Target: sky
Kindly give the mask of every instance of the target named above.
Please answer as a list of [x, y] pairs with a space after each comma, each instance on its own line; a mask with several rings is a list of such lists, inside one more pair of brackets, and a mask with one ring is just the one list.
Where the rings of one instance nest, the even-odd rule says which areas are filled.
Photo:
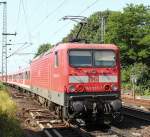
[[[13, 44], [8, 46], [8, 56], [10, 56], [8, 59], [8, 75], [19, 70], [17, 69], [23, 69], [29, 66], [29, 62], [31, 61], [39, 46], [44, 43], [48, 43], [55, 44], [61, 41], [63, 37], [64, 37], [68, 34], [75, 24], [74, 22], [70, 21], [62, 21], [62, 17], [69, 15], [79, 15], [88, 17], [92, 14], [97, 11], [103, 11], [107, 9], [117, 11], [122, 11], [126, 5], [131, 3], [135, 4], [139, 4], [150, 5], [150, 0], [4, 0], [7, 1], [7, 33], [17, 33], [17, 36], [7, 36], [7, 44]], [[0, 43], [2, 38], [1, 34], [2, 32], [2, 22], [3, 6], [1, 3], [0, 8]], [[2, 58], [0, 54], [0, 73], [1, 71], [1, 62]], [[19, 54], [20, 53], [32, 53], [28, 55]], [[1, 53], [2, 48], [1, 43], [0, 46], [0, 53]], [[17, 50], [16, 54], [12, 55], [12, 53]]]

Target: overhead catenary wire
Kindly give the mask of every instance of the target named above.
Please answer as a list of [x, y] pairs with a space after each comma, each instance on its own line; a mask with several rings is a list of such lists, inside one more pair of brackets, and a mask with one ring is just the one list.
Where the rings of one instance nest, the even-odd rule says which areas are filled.
[[[20, 47], [15, 50], [14, 52], [7, 56], [7, 58], [9, 58], [17, 53], [21, 50], [23, 50], [27, 48], [31, 45], [33, 44], [31, 43], [29, 43], [29, 45], [27, 45], [28, 43], [26, 41], [23, 45], [23, 46]], [[24, 46], [26, 45], [28, 46]]]
[[17, 48], [14, 52], [7, 56], [7, 58], [9, 58], [14, 55], [14, 54], [20, 50], [21, 50], [21, 48], [26, 45], [26, 42], [25, 42], [22, 47], [21, 47]]
[[7, 43], [7, 45], [21, 45], [25, 43], [31, 44], [32, 43], [24, 42], [22, 43], [13, 43], [11, 44]]
[[58, 6], [47, 14], [39, 23], [34, 29], [33, 31], [38, 28], [51, 16], [59, 10], [57, 9], [59, 9], [65, 4], [66, 0], [63, 0]]
[[25, 19], [25, 23], [27, 28], [28, 38], [31, 43], [31, 34], [28, 22], [27, 14], [26, 13], [24, 4], [24, 0], [21, 0], [23, 11]]
[[[32, 32], [33, 32], [39, 28], [47, 19], [58, 11], [58, 9], [59, 9], [64, 5], [67, 0], [63, 0], [56, 8], [51, 11], [44, 17], [43, 18], [34, 28], [33, 26]], [[21, 38], [19, 41], [20, 41], [23, 39]], [[23, 37], [24, 39], [25, 34]], [[24, 0], [22, 0], [22, 1], [23, 1]]]
[[34, 9], [34, 11], [35, 11], [37, 12], [33, 12], [30, 14], [30, 17], [34, 18], [32, 17], [36, 15], [40, 12], [37, 11], [40, 11], [40, 9], [43, 9], [43, 4], [47, 1], [49, 0], [42, 1], [44, 0], [41, 0], [39, 6]]
[[17, 32], [17, 30], [20, 18], [21, 6], [21, 0], [19, 1], [18, 12], [17, 16], [16, 25], [15, 32]]
[[[81, 12], [80, 11], [78, 15], [80, 16], [82, 14], [96, 4], [99, 0], [96, 0], [89, 5], [83, 10]], [[54, 32], [50, 35], [53, 36], [55, 35], [59, 32], [65, 27], [69, 25], [69, 23], [67, 23], [65, 24], [58, 29]]]
[[15, 53], [15, 55], [20, 55], [18, 56], [23, 55], [35, 55], [37, 53], [24, 53], [20, 52], [22, 53]]
[[83, 10], [78, 14], [80, 15], [89, 9], [96, 4], [99, 0], [96, 0], [89, 5]]
[[[59, 8], [64, 4], [66, 0], [63, 0], [55, 9], [47, 14], [39, 24], [40, 25], [52, 14], [56, 12], [58, 8]], [[89, 9], [96, 4], [99, 0], [96, 0], [93, 2], [80, 12], [79, 15], [80, 15]], [[65, 24], [55, 31], [52, 35], [55, 35], [59, 32], [66, 26], [70, 23], [67, 23]], [[26, 46], [25, 48], [20, 47], [19, 49], [15, 50], [16, 51], [7, 57], [10, 57], [16, 53], [20, 50], [22, 49], [22, 50], [27, 48], [28, 47], [30, 46]], [[23, 10], [26, 17], [25, 16], [26, 20], [26, 24], [27, 22], [27, 17], [25, 12], [25, 8], [24, 5], [23, 0], [19, 0], [22, 1]]]

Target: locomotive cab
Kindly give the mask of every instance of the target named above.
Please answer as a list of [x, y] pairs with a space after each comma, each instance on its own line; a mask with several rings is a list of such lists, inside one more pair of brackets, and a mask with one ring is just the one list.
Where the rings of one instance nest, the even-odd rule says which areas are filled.
[[82, 117], [87, 119], [92, 118], [100, 118], [104, 119], [105, 116], [109, 116], [114, 117], [119, 116], [121, 107], [120, 92], [120, 69], [119, 50], [116, 46], [112, 45], [107, 47], [107, 46], [100, 45], [90, 46], [86, 46], [86, 43], [83, 48], [83, 46], [74, 48], [70, 48], [68, 51], [68, 85], [67, 90], [68, 108], [69, 113], [71, 117], [75, 118]]

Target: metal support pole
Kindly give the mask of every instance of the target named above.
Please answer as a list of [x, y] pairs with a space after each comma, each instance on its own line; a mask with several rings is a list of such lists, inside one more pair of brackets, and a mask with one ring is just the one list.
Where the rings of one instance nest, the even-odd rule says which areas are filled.
[[102, 17], [101, 20], [101, 43], [105, 43], [105, 38], [104, 40], [105, 32], [105, 17]]
[[12, 34], [11, 33], [7, 33], [7, 2], [0, 2], [0, 4], [3, 4], [3, 25], [2, 40], [2, 80], [6, 82], [7, 82], [7, 35], [16, 35], [16, 33]]
[[133, 90], [132, 88], [133, 92], [133, 98], [135, 101], [135, 84], [133, 82]]
[[[7, 36], [6, 35], [2, 35], [2, 79], [3, 81], [7, 81], [7, 44], [6, 46], [7, 42]], [[0, 4], [3, 4], [3, 33], [7, 33], [7, 2], [0, 2]], [[5, 79], [4, 77], [5, 75]]]

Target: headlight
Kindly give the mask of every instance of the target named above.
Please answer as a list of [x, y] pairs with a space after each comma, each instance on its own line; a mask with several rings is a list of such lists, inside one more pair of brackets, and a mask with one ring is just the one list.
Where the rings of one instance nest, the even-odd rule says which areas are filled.
[[112, 85], [112, 91], [117, 91], [118, 89], [118, 87], [114, 85]]
[[109, 91], [110, 90], [110, 86], [109, 85], [105, 85], [104, 87], [105, 91]]
[[72, 86], [69, 86], [69, 92], [75, 92], [76, 90], [75, 86], [74, 85], [70, 85]]

